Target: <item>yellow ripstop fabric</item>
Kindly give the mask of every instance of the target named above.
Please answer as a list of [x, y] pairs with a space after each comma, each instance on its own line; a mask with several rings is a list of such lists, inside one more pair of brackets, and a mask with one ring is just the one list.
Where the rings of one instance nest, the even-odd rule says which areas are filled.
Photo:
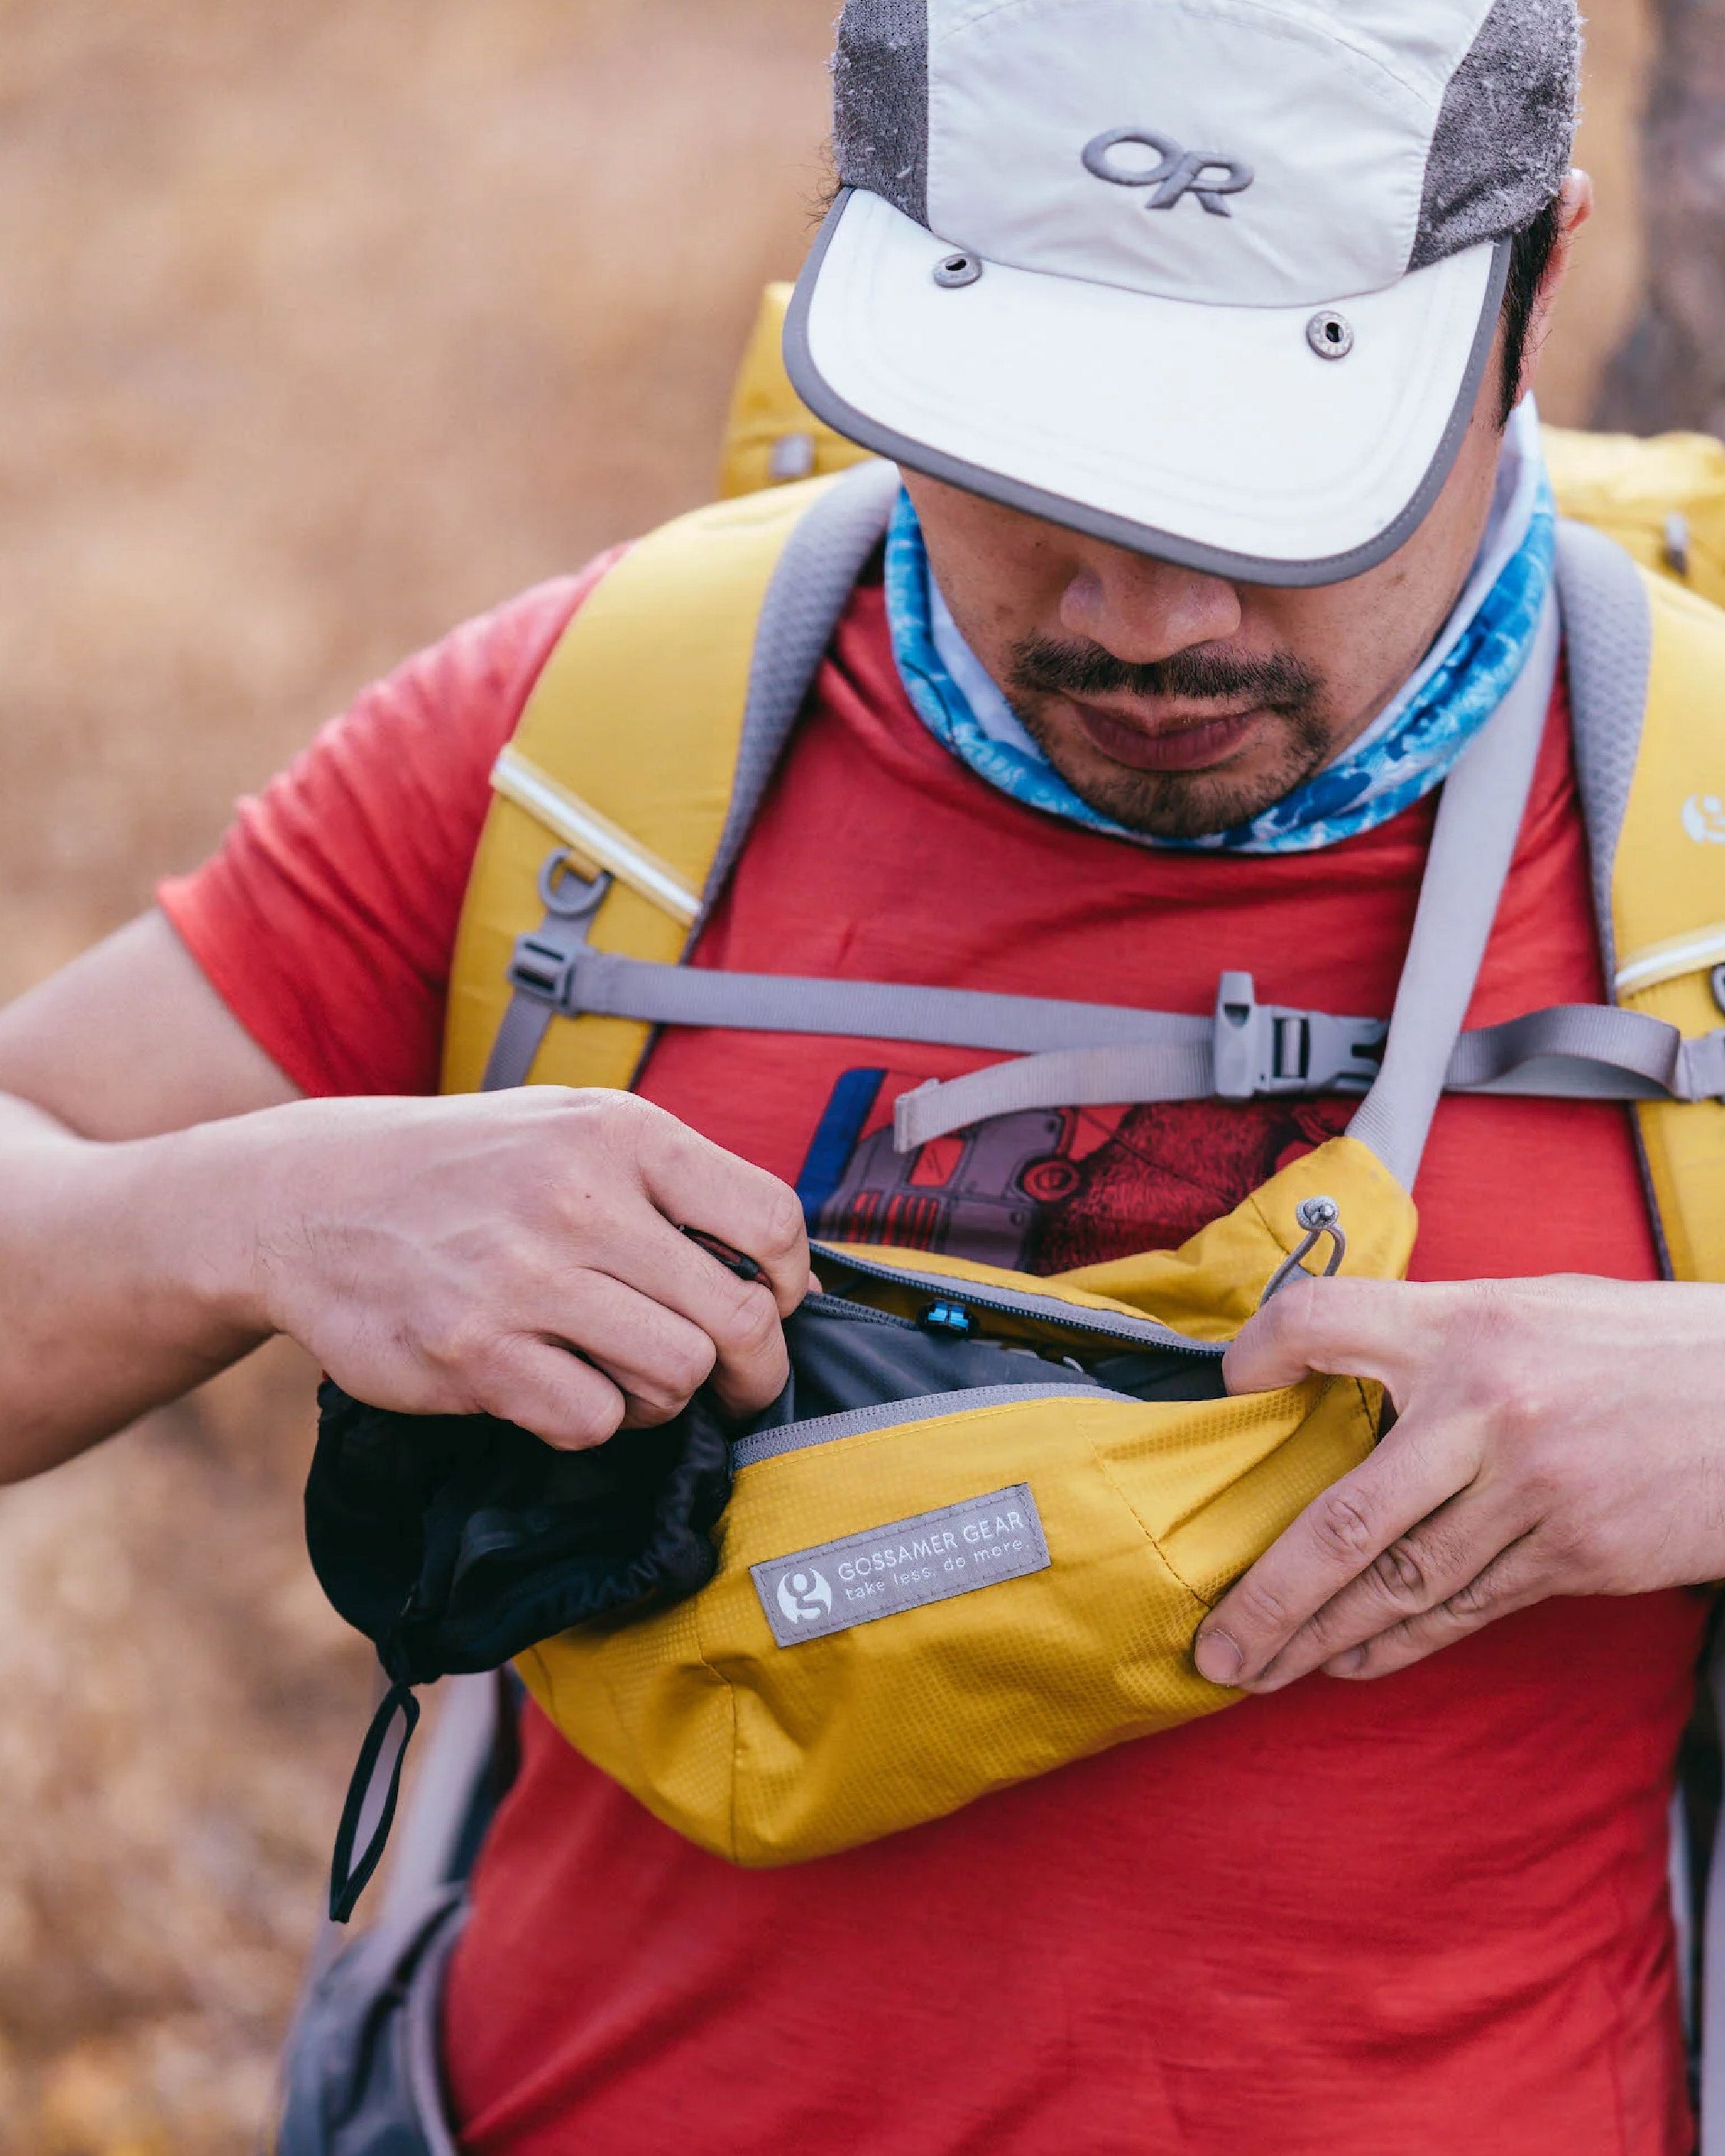
[[871, 454], [834, 432], [802, 403], [790, 382], [783, 359], [783, 330], [793, 288], [786, 282], [767, 286], [736, 382], [722, 444], [719, 476], [720, 496], [732, 498], [806, 477], [837, 473]]
[[[773, 572], [791, 531], [830, 480], [818, 480], [694, 511], [643, 539], [600, 581], [555, 649], [529, 699], [511, 747], [680, 876], [695, 895], [702, 891], [728, 812], [757, 622]], [[510, 995], [507, 977], [515, 938], [542, 917], [537, 879], [552, 842], [545, 824], [510, 799], [494, 799], [470, 876], [454, 951], [445, 1038], [443, 1091], [477, 1091]], [[649, 1030], [629, 1021], [592, 1018], [553, 1026], [531, 1074], [536, 1082], [628, 1087]], [[606, 900], [590, 937], [595, 947], [663, 963], [681, 957], [686, 923], [620, 883]], [[577, 853], [577, 865], [588, 874], [598, 863]]]
[[1705, 599], [1725, 605], [1725, 444], [1701, 434], [1675, 432], [1649, 439], [1548, 428], [1542, 430], [1548, 466], [1561, 514], [1600, 530], [1618, 541], [1641, 565], [1678, 581]]
[[[1614, 865], [1613, 908], [1621, 1002], [1697, 1037], [1717, 1029], [1722, 1015], [1710, 982], [1712, 967], [1725, 963], [1725, 613], [1658, 578], [1649, 578], [1654, 631], [1648, 701], [1637, 764]], [[1725, 1281], [1725, 1105], [1707, 1100], [1695, 1103], [1646, 1102], [1637, 1109], [1656, 1200], [1673, 1272], [1684, 1280]]]
[[[667, 1824], [711, 1852], [749, 1867], [806, 1861], [942, 1816], [993, 1790], [1226, 1706], [1239, 1697], [1198, 1676], [1189, 1645], [1205, 1610], [1315, 1496], [1368, 1454], [1382, 1394], [1351, 1379], [1317, 1380], [1276, 1394], [1203, 1403], [1142, 1403], [1116, 1396], [988, 1404], [861, 1432], [743, 1466], [720, 1531], [718, 1576], [692, 1601], [664, 1614], [567, 1631], [521, 1659], [523, 1680], [566, 1738]], [[1349, 1228], [1348, 1270], [1394, 1277], [1404, 1271], [1416, 1229], [1413, 1204], [1367, 1150], [1344, 1137], [1291, 1166], [1185, 1246], [1049, 1281], [901, 1250], [870, 1250], [874, 1262], [1139, 1315], [1202, 1314], [1207, 1338], [1235, 1330], [1300, 1235], [1294, 1208], [1319, 1189], [1337, 1198]], [[1052, 1559], [1048, 1569], [783, 1648], [774, 1641], [750, 1567], [1023, 1483], [1031, 1489]]]

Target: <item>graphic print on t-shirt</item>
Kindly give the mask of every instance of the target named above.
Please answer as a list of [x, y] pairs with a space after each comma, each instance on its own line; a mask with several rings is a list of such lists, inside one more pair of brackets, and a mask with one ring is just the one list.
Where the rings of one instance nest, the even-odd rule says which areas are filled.
[[812, 1237], [835, 1241], [873, 1242], [928, 1250], [1018, 1270], [1047, 1275], [1154, 1249], [1174, 1248], [1237, 1204], [1286, 1163], [1343, 1131], [1358, 1103], [1337, 1098], [1234, 1104], [1207, 1101], [1096, 1108], [1028, 1110], [993, 1117], [902, 1154], [893, 1149], [893, 1104], [926, 1075], [875, 1067], [847, 1070], [834, 1085], [798, 1176], [798, 1188]]

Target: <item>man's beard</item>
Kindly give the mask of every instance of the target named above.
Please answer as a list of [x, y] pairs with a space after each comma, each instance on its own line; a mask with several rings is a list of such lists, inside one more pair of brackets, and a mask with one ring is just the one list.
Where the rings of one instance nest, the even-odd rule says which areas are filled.
[[[1259, 660], [1238, 659], [1199, 647], [1157, 662], [1132, 665], [1096, 646], [1033, 636], [1019, 641], [1010, 655], [1005, 690], [1015, 714], [1059, 773], [1086, 803], [1128, 829], [1160, 838], [1187, 839], [1220, 832], [1250, 821], [1323, 767], [1333, 753], [1322, 677], [1285, 651]], [[1091, 746], [1091, 758], [1075, 758], [1070, 736], [1063, 739], [1047, 716], [1046, 699], [1056, 696], [1086, 701], [1123, 694], [1268, 710], [1277, 716], [1276, 752], [1266, 765], [1260, 753], [1249, 778], [1219, 771], [1141, 771], [1113, 763]]]

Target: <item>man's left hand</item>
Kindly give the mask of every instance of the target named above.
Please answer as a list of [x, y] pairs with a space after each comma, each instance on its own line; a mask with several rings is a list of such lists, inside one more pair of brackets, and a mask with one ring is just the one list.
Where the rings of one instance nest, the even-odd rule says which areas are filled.
[[1238, 1336], [1224, 1364], [1230, 1392], [1264, 1391], [1322, 1372], [1382, 1380], [1398, 1410], [1394, 1425], [1368, 1460], [1317, 1499], [1221, 1601], [1196, 1636], [1197, 1666], [1210, 1680], [1259, 1692], [1275, 1691], [1320, 1666], [1336, 1677], [1373, 1678], [1412, 1663], [1504, 1614], [1554, 1595], [1626, 1594], [1725, 1578], [1725, 1287], [1560, 1276], [1522, 1281], [1410, 1285], [1343, 1279], [1292, 1281]]

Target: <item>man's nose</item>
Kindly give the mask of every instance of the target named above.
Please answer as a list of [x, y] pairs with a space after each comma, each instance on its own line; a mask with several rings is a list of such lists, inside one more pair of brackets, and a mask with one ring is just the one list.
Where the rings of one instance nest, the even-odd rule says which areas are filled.
[[1166, 660], [1182, 649], [1231, 638], [1242, 626], [1243, 612], [1236, 587], [1223, 579], [1113, 547], [1101, 547], [1081, 560], [1064, 589], [1060, 608], [1061, 626], [1072, 637], [1090, 640], [1128, 664], [1150, 664]]

